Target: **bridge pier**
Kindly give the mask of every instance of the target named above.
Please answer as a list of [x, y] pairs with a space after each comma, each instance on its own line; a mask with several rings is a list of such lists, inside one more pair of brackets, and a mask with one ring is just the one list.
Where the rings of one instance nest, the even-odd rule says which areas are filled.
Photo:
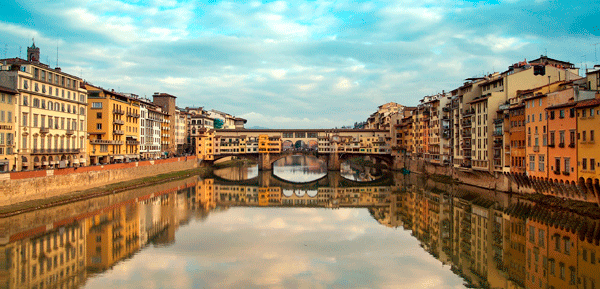
[[268, 170], [268, 171], [272, 170], [272, 163], [270, 160], [270, 154], [268, 153], [261, 153], [260, 155], [259, 153], [258, 164], [259, 170]]
[[341, 168], [341, 163], [338, 152], [333, 152], [328, 155], [327, 162], [327, 166], [329, 171], [339, 171]]

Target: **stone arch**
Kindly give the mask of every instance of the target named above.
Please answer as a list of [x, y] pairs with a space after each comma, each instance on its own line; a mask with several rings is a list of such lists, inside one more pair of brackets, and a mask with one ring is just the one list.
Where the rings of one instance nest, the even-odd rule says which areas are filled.
[[282, 144], [282, 148], [285, 152], [285, 150], [289, 150], [294, 149], [294, 143], [290, 140], [285, 140]]
[[37, 156], [35, 156], [33, 160], [34, 164], [34, 169], [37, 169], [41, 167], [42, 165], [39, 157]]
[[22, 165], [21, 163], [22, 170], [26, 170], [24, 169], [28, 168], [29, 164], [28, 166], [28, 161], [27, 157], [23, 156], [21, 158]]
[[307, 145], [303, 140], [299, 140], [294, 143], [294, 148], [297, 149], [303, 149], [307, 147]]

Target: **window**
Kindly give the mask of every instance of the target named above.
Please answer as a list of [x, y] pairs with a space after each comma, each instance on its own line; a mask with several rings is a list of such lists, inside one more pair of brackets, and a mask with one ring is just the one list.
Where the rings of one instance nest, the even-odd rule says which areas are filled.
[[102, 124], [101, 123], [97, 123], [97, 130], [101, 130], [102, 128]]
[[575, 112], [574, 108], [571, 108], [569, 111], [571, 119], [572, 118], [573, 118], [575, 114]]
[[555, 117], [555, 111], [550, 111], [550, 118], [552, 121]]
[[538, 232], [538, 245], [543, 248], [545, 245], [545, 231], [540, 229]]
[[586, 117], [586, 110], [584, 109], [582, 109], [581, 114], [582, 117]]
[[570, 255], [571, 244], [570, 239], [566, 238], [564, 240], [564, 252], [566, 255]]
[[568, 157], [564, 158], [564, 172], [569, 173], [570, 171], [570, 158], [566, 158]]
[[594, 140], [594, 130], [590, 130], [590, 142], [593, 142]]
[[595, 116], [594, 115], [594, 109], [592, 108], [590, 108], [589, 115], [591, 117]]
[[97, 119], [102, 119], [102, 113], [101, 112], [97, 112], [97, 117], [96, 115]]
[[27, 96], [23, 96], [23, 106], [28, 106], [28, 100]]
[[534, 155], [530, 155], [529, 160], [530, 158], [530, 166], [529, 170], [532, 171], [536, 170], [535, 169], [535, 157]]
[[91, 108], [102, 108], [102, 103], [100, 102], [92, 102]]
[[545, 156], [543, 155], [539, 155], [539, 171], [542, 172], [544, 171], [545, 165]]
[[535, 229], [534, 227], [530, 225], [529, 228], [529, 240], [531, 243], [535, 243]]
[[584, 158], [583, 157], [581, 165], [583, 170], [587, 170], [587, 160], [588, 159]]
[[565, 280], [565, 264], [561, 262], [560, 264], [559, 262], [559, 275], [560, 273], [559, 277], [563, 280]]
[[590, 169], [591, 171], [595, 171], [595, 159], [591, 158], [593, 159], [590, 159]]
[[585, 143], [586, 139], [586, 131], [583, 131], [582, 134], [582, 141], [584, 141]]
[[26, 123], [28, 123], [27, 119], [28, 121], [28, 115], [27, 113], [23, 113], [22, 116], [22, 124], [23, 126], [27, 126], [28, 124]]

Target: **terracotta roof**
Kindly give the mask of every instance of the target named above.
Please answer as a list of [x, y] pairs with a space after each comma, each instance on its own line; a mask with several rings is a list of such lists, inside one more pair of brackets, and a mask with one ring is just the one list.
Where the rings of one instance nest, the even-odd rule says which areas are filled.
[[549, 109], [547, 110], [562, 108], [567, 107], [571, 107], [576, 105], [578, 103], [572, 102], [565, 102], [567, 103], [563, 103], [555, 105], [550, 106], [545, 109]]
[[578, 108], [585, 107], [596, 106], [600, 105], [600, 99], [589, 99], [591, 100], [587, 100], [579, 101], [576, 106]]

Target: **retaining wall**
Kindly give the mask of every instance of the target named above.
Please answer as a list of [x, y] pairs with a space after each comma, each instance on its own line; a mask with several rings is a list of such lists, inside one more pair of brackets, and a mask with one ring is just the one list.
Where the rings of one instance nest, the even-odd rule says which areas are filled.
[[198, 167], [199, 161], [195, 156], [175, 158], [107, 165], [60, 169], [25, 172], [17, 172], [4, 175], [4, 180], [0, 180], [0, 206], [7, 206], [23, 202], [55, 197], [77, 191], [105, 185], [178, 171], [192, 169]]

